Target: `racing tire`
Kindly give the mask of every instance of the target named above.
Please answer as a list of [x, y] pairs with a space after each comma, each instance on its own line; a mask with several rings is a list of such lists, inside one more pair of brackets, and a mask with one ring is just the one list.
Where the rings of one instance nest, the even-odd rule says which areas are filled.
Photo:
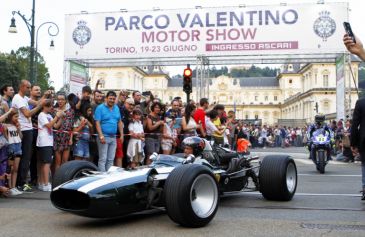
[[325, 151], [322, 150], [317, 152], [318, 158], [317, 171], [318, 169], [319, 173], [324, 174], [325, 172], [326, 159], [325, 155]]
[[76, 178], [83, 177], [82, 172], [87, 171], [97, 171], [98, 167], [92, 163], [88, 161], [80, 160], [74, 160], [64, 163], [55, 173], [52, 183], [52, 189], [64, 183], [74, 179]]
[[288, 156], [278, 155], [271, 155], [264, 157], [259, 170], [259, 183], [260, 191], [265, 199], [269, 200], [282, 201], [288, 201], [292, 199], [296, 191], [297, 185], [297, 170], [296, 165], [293, 159]]
[[205, 226], [213, 219], [218, 209], [219, 197], [218, 186], [215, 178], [212, 172], [206, 166], [195, 164], [186, 164], [178, 167], [173, 170], [168, 177], [165, 184], [165, 200], [167, 213], [171, 220], [180, 225], [186, 227], [192, 227], [196, 228]]

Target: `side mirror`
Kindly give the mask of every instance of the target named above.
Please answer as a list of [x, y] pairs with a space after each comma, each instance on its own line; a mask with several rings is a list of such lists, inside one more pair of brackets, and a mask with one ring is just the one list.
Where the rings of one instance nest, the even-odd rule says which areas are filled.
[[194, 163], [195, 159], [195, 156], [191, 154], [190, 154], [183, 163], [184, 164]]
[[158, 159], [158, 155], [155, 151], [154, 153], [150, 155], [149, 159], [153, 161], [156, 161]]

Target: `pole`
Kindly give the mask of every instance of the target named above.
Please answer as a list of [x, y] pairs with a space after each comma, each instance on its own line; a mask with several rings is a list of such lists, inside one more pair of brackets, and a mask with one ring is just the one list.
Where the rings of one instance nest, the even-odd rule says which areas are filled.
[[35, 51], [34, 46], [35, 39], [34, 41], [35, 35], [35, 28], [34, 24], [35, 20], [35, 0], [33, 0], [32, 14], [31, 21], [32, 21], [31, 26], [31, 32], [30, 30], [31, 36], [30, 54], [30, 78], [29, 78], [32, 85], [35, 81], [34, 66]]
[[[35, 77], [34, 84], [38, 83], [37, 82], [38, 66], [38, 35], [40, 28], [45, 25], [50, 25], [48, 28], [48, 35], [54, 37], [58, 35], [59, 31], [58, 25], [56, 23], [52, 22], [43, 22], [37, 29], [36, 34], [36, 38], [35, 45], [36, 43], [35, 52], [35, 62], [34, 79]], [[55, 33], [52, 33], [51, 30], [53, 26], [56, 29]]]
[[190, 93], [186, 93], [186, 99], [188, 105], [190, 102]]

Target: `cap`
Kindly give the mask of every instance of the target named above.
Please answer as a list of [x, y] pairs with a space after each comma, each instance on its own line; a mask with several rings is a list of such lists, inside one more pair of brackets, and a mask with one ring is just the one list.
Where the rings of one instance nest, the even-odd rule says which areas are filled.
[[133, 98], [127, 98], [126, 101], [126, 103], [134, 105], [135, 103]]

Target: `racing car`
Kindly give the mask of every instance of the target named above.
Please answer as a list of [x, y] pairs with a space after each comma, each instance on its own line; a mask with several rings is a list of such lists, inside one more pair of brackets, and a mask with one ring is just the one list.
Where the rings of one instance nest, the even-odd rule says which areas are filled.
[[134, 169], [125, 169], [113, 166], [106, 172], [99, 172], [97, 167], [91, 162], [79, 160], [70, 161], [62, 165], [55, 174], [52, 185], [51, 202], [58, 209], [81, 216], [99, 218], [111, 218], [151, 209], [162, 209], [166, 211], [171, 220], [185, 227], [201, 227], [207, 225], [214, 217], [217, 211], [220, 197], [228, 193], [246, 191], [260, 191], [266, 200], [287, 201], [292, 199], [296, 191], [297, 183], [297, 170], [295, 162], [291, 157], [284, 155], [270, 155], [260, 159], [256, 156], [241, 154], [219, 146], [213, 146], [208, 142], [204, 140], [204, 148], [202, 148], [200, 156], [181, 154], [170, 155], [154, 154], [150, 157], [153, 161], [151, 165], [138, 167]]

